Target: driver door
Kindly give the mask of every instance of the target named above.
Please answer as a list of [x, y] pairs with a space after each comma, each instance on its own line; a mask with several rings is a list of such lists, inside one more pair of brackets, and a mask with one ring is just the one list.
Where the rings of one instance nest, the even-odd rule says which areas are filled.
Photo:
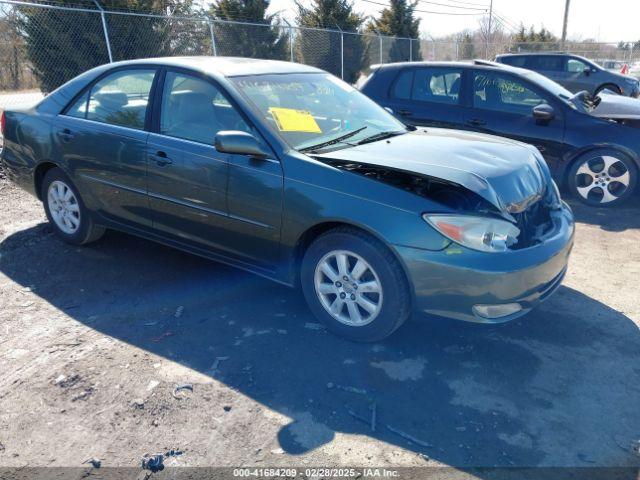
[[148, 189], [154, 229], [179, 241], [218, 251], [235, 263], [259, 267], [270, 272], [277, 259], [279, 245], [282, 187], [282, 170], [276, 159], [255, 160], [245, 156], [220, 153], [214, 148], [214, 140], [217, 133], [224, 130], [239, 130], [248, 132], [259, 138], [259, 134], [254, 131], [218, 85], [210, 79], [179, 70], [167, 70], [155, 100], [160, 106], [154, 120], [154, 133], [150, 134], [147, 145], [148, 165]]

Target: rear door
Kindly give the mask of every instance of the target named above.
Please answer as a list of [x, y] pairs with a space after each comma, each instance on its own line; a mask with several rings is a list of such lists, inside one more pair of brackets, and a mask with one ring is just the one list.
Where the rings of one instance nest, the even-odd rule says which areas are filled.
[[157, 69], [147, 66], [123, 68], [112, 71], [99, 79], [79, 96], [64, 113], [57, 117], [54, 124], [54, 140], [57, 151], [71, 173], [88, 207], [106, 218], [125, 224], [151, 227], [151, 220], [146, 193], [146, 144], [148, 133], [144, 130], [149, 118], [149, 100]]
[[525, 68], [535, 71], [561, 84], [567, 81], [565, 71], [566, 57], [559, 55], [532, 55], [527, 57], [526, 56]]
[[410, 67], [402, 69], [391, 86], [388, 105], [393, 111], [395, 115], [405, 123], [418, 126], [429, 126], [451, 128], [457, 128], [462, 122], [463, 111], [461, 95], [464, 69], [456, 67]]
[[[539, 149], [553, 171], [561, 159], [564, 151], [564, 117], [562, 107], [547, 93], [518, 76], [505, 72], [489, 70], [473, 70], [473, 93], [470, 104], [465, 113], [465, 128], [476, 131], [508, 137], [534, 145]], [[546, 123], [541, 123], [534, 119], [532, 112], [534, 106], [545, 102], [554, 107], [556, 114], [554, 119]]]

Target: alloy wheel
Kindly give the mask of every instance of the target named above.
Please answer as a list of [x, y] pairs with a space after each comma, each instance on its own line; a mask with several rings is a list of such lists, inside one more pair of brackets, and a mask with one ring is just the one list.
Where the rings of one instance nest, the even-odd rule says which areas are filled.
[[345, 250], [336, 250], [328, 253], [321, 258], [315, 269], [314, 283], [316, 295], [327, 312], [335, 319], [348, 326], [359, 327], [369, 324], [381, 313], [383, 298], [382, 285], [377, 274], [368, 262], [355, 253]]
[[583, 162], [576, 171], [576, 189], [579, 195], [585, 199], [594, 202], [602, 204], [606, 204], [617, 200], [623, 196], [629, 187], [630, 183], [630, 176], [629, 169], [624, 161], [612, 156], [605, 155], [592, 158]]
[[48, 204], [52, 219], [58, 228], [66, 234], [71, 235], [77, 232], [80, 226], [80, 207], [77, 198], [69, 186], [60, 180], [55, 180], [48, 186], [47, 198]]

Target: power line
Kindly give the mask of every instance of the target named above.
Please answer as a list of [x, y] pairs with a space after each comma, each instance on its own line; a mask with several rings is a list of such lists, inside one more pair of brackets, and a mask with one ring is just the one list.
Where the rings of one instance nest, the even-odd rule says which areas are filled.
[[489, 7], [489, 5], [469, 2], [458, 0], [447, 0], [450, 2], [466, 5], [470, 5], [482, 7], [487, 8]]
[[519, 27], [512, 26], [511, 22], [510, 22], [500, 15], [498, 14], [494, 11], [494, 16], [497, 21], [507, 30], [512, 33], [516, 33], [519, 31]]
[[454, 8], [466, 10], [481, 10], [486, 11], [486, 7], [485, 9], [474, 7], [468, 7], [453, 5], [434, 2], [426, 0], [417, 0], [418, 2], [423, 3], [452, 8]]
[[[462, 16], [470, 16], [485, 15], [486, 11], [475, 13], [469, 13], [447, 12], [441, 12], [421, 10], [415, 10], [415, 12], [431, 14], [447, 15]], [[389, 8], [390, 5], [382, 3], [377, 2], [373, 0], [360, 0], [362, 1], [373, 4], [385, 7], [385, 8]]]
[[515, 30], [519, 30], [519, 24], [513, 21], [507, 17], [503, 13], [499, 12], [494, 9], [494, 15], [495, 15], [502, 19], [503, 23], [505, 23], [510, 26]]

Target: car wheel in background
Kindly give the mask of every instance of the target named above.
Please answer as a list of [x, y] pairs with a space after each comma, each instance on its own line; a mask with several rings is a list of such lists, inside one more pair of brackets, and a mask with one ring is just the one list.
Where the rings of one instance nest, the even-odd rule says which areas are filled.
[[56, 234], [66, 242], [75, 245], [81, 245], [98, 240], [105, 232], [105, 227], [95, 224], [84, 204], [76, 188], [60, 168], [53, 168], [47, 172], [43, 180], [41, 194], [46, 215]]
[[597, 95], [606, 89], [610, 90], [615, 93], [620, 95], [622, 93], [620, 88], [617, 85], [613, 84], [605, 84], [598, 87], [595, 92], [595, 95]]
[[632, 159], [620, 151], [604, 149], [606, 150], [595, 150], [582, 155], [575, 160], [569, 172], [568, 184], [571, 191], [578, 199], [587, 204], [592, 206], [609, 207], [618, 205], [631, 196], [637, 183], [637, 169]]
[[387, 247], [375, 238], [359, 230], [345, 227], [332, 230], [320, 236], [309, 246], [303, 258], [301, 272], [301, 285], [308, 304], [314, 315], [333, 332], [351, 340], [364, 342], [381, 340], [395, 331], [410, 315], [410, 292], [408, 282], [398, 261]]

